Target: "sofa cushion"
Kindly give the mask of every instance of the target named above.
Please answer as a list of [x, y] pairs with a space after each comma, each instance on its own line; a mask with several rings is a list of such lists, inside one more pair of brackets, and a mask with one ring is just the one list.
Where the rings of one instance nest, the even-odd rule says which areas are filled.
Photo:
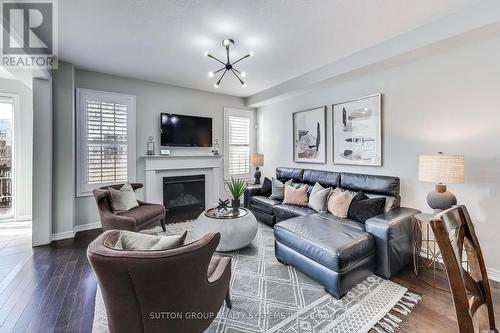
[[303, 182], [312, 185], [317, 182], [323, 186], [330, 187], [338, 187], [340, 182], [340, 173], [336, 172], [320, 170], [305, 169], [303, 173]]
[[138, 226], [144, 223], [148, 222], [153, 219], [160, 217], [164, 214], [164, 209], [163, 205], [150, 204], [146, 205], [142, 205], [125, 212], [120, 213], [117, 215], [133, 218]]
[[139, 206], [134, 190], [131, 185], [131, 184], [127, 182], [119, 189], [115, 189], [111, 187], [108, 188], [110, 195], [110, 199], [112, 209], [115, 214], [127, 211], [136, 207]]
[[302, 206], [308, 206], [308, 194], [307, 196], [308, 187], [307, 185], [303, 185], [303, 186], [299, 188], [295, 188], [291, 186], [287, 185], [285, 185], [284, 197], [283, 202], [284, 204], [288, 204]]
[[323, 214], [315, 214], [310, 216], [304, 216], [291, 219], [277, 223], [274, 228], [274, 232], [276, 240], [330, 269], [338, 272], [342, 272], [366, 257], [375, 252], [375, 243], [373, 237], [368, 233], [345, 223], [335, 223]]
[[273, 212], [277, 219], [282, 220], [289, 219], [294, 217], [308, 215], [316, 213], [314, 210], [308, 207], [304, 207], [300, 206], [285, 204], [280, 204], [273, 207]]
[[304, 169], [296, 168], [277, 167], [279, 168], [276, 168], [276, 178], [283, 182], [284, 182], [291, 179], [293, 182], [297, 182], [299, 183], [303, 182], [303, 175]]
[[351, 219], [364, 223], [367, 219], [384, 213], [386, 198], [384, 197], [374, 198], [370, 198], [360, 190], [354, 197], [349, 208], [348, 215]]
[[252, 196], [250, 200], [250, 207], [264, 212], [269, 214], [273, 214], [273, 207], [281, 203], [281, 201], [273, 199], [263, 196]]
[[285, 187], [287, 185], [292, 185], [292, 181], [291, 179], [285, 182], [281, 182], [280, 180], [273, 178], [272, 179], [272, 193], [270, 197], [272, 199], [279, 200], [283, 200]]
[[312, 188], [309, 197], [308, 206], [318, 212], [327, 212], [327, 201], [332, 189], [331, 187], [325, 189], [322, 185], [316, 182]]
[[356, 192], [362, 190], [368, 193], [387, 195], [395, 197], [399, 197], [400, 187], [400, 179], [397, 177], [373, 175], [362, 174], [346, 173], [341, 173], [340, 182], [340, 187], [351, 190]]
[[331, 193], [328, 199], [327, 206], [327, 210], [332, 214], [340, 218], [347, 218], [349, 209], [352, 199], [352, 194], [348, 191], [344, 191], [339, 188], [335, 188]]

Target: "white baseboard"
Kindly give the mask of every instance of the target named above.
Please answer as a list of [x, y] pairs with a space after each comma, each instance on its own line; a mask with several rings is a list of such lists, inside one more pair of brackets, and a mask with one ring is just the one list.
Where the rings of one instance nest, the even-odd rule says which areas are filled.
[[17, 216], [16, 221], [31, 221], [32, 219], [32, 215], [20, 215], [22, 216]]
[[74, 226], [73, 230], [54, 234], [52, 234], [52, 240], [54, 241], [68, 239], [74, 238], [74, 237], [77, 232], [89, 230], [97, 229], [101, 228], [101, 224], [100, 222], [96, 222], [94, 223], [90, 223], [82, 225], [78, 225]]
[[493, 269], [491, 268], [487, 268], [487, 272], [488, 276], [489, 279], [498, 282], [500, 282], [500, 270]]
[[55, 233], [57, 234], [52, 234], [52, 241], [62, 240], [67, 239], [73, 238], [74, 236], [74, 232], [72, 231], [65, 231], [67, 232]]
[[75, 225], [73, 229], [73, 233], [76, 234], [77, 232], [89, 230], [97, 229], [101, 228], [101, 224], [100, 222], [96, 222], [94, 223], [90, 223], [82, 225]]

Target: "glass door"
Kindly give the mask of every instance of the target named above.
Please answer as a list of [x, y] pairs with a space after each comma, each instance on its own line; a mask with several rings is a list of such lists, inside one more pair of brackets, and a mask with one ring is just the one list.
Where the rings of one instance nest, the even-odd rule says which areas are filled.
[[0, 220], [11, 219], [14, 217], [13, 199], [13, 167], [14, 163], [13, 159], [14, 139], [14, 117], [13, 100], [8, 98], [0, 97]]

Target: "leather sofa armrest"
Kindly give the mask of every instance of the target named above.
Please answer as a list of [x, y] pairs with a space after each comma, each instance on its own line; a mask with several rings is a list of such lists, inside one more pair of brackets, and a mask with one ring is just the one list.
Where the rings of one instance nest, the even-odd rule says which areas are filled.
[[260, 194], [261, 192], [262, 185], [249, 185], [246, 190], [244, 194], [244, 207], [246, 208], [250, 207], [249, 206], [250, 197]]
[[388, 212], [368, 219], [365, 224], [365, 230], [372, 235], [375, 239], [377, 262], [376, 273], [380, 276], [389, 279], [410, 263], [412, 259], [412, 244], [414, 219], [414, 215], [420, 213], [420, 211], [412, 208], [399, 207]]

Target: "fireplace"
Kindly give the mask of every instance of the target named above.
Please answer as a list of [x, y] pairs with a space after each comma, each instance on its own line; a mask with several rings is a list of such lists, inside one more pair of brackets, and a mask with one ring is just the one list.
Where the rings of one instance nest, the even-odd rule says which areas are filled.
[[167, 210], [166, 217], [166, 223], [172, 223], [179, 222], [197, 218], [205, 209], [205, 175], [196, 175], [192, 176], [163, 177], [163, 203]]

